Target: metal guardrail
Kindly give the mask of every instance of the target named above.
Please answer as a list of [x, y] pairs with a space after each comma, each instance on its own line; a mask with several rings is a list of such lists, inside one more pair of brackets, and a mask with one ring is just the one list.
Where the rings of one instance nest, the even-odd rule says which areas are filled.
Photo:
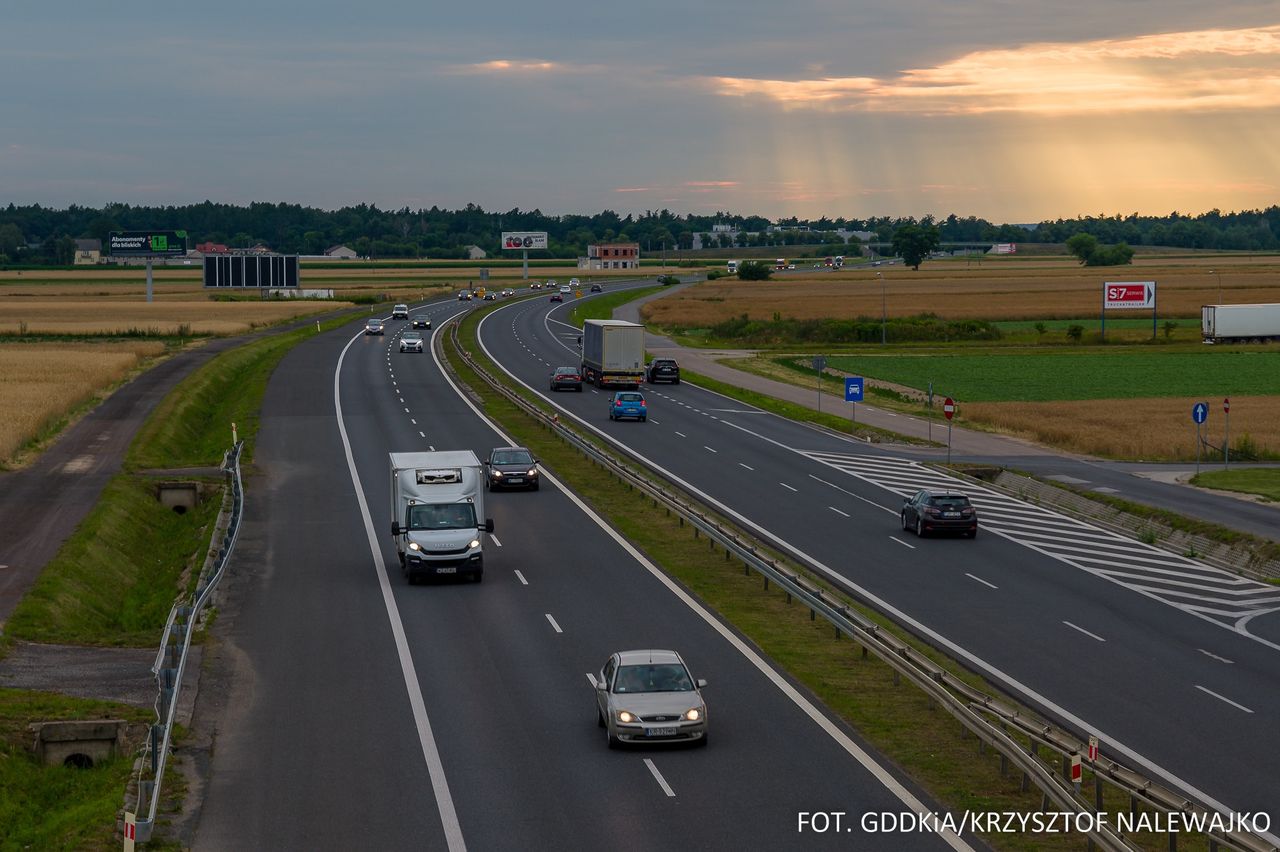
[[[1067, 777], [1072, 756], [1088, 755], [1087, 734], [1072, 733], [1033, 717], [1011, 703], [985, 693], [964, 682], [794, 569], [764, 553], [762, 545], [715, 519], [671, 483], [658, 484], [621, 461], [505, 385], [479, 364], [457, 339], [458, 321], [451, 321], [449, 335], [454, 346], [475, 373], [508, 400], [623, 481], [642, 492], [719, 545], [743, 563], [745, 570], [762, 574], [766, 588], [773, 583], [833, 625], [838, 635], [849, 635], [895, 671], [923, 691], [977, 738], [1002, 756], [1002, 770], [1006, 761], [1023, 772], [1023, 790], [1032, 782], [1043, 792], [1043, 809], [1052, 804], [1079, 817], [1075, 824], [1093, 827], [1084, 833], [1091, 844], [1109, 850], [1131, 850], [1137, 848], [1106, 821], [1094, 818], [1103, 813], [1103, 779], [1128, 795], [1131, 810], [1140, 802], [1163, 813], [1208, 819], [1218, 813], [1099, 753], [1096, 760], [1080, 760], [1094, 772], [1094, 801], [1090, 803]], [[1251, 832], [1236, 830], [1217, 833], [1205, 830], [1212, 851], [1220, 847], [1241, 852], [1277, 852], [1277, 847]], [[1062, 774], [1052, 771], [1039, 754], [1041, 745], [1057, 753], [1063, 764]], [[1026, 736], [1031, 748], [1024, 748], [1010, 732]], [[1226, 825], [1236, 825], [1229, 814], [1219, 815]], [[1170, 849], [1174, 849], [1176, 835], [1170, 834]]]
[[[138, 780], [137, 793], [135, 840], [144, 843], [152, 838], [161, 789], [168, 760], [181, 686], [187, 663], [194, 625], [222, 576], [237, 540], [244, 509], [243, 486], [240, 468], [241, 440], [226, 452], [222, 466], [231, 487], [229, 512], [224, 504], [224, 513], [227, 519], [217, 551], [205, 564], [198, 578], [196, 591], [190, 599], [179, 599], [171, 609], [152, 671], [156, 675], [159, 692], [156, 706], [157, 722], [153, 724], [142, 759], [143, 774]], [[149, 763], [150, 777], [144, 777]]]

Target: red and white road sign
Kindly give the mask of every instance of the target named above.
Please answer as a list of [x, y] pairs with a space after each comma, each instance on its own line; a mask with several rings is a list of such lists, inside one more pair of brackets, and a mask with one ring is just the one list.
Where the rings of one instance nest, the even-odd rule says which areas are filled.
[[1108, 282], [1104, 284], [1103, 296], [1105, 309], [1153, 309], [1155, 305], [1156, 281], [1149, 282]]
[[1224, 398], [1223, 407], [1224, 413], [1229, 413], [1230, 407], [1230, 403], [1229, 398]]
[[1097, 736], [1090, 736], [1088, 742], [1088, 758], [1091, 763], [1096, 763], [1098, 758], [1099, 744], [1099, 740]]
[[1072, 783], [1077, 784], [1081, 783], [1082, 779], [1082, 770], [1081, 757], [1078, 752], [1071, 752], [1070, 757], [1070, 779]]
[[955, 404], [953, 399], [949, 397], [944, 399], [943, 410], [944, 415], [948, 420], [952, 419], [955, 411]]
[[130, 812], [124, 813], [123, 836], [123, 848], [124, 852], [131, 852], [135, 849], [136, 837], [136, 815]]

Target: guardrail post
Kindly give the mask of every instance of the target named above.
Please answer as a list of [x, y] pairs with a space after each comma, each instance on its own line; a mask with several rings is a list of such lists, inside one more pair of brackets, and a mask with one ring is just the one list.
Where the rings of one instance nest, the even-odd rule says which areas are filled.
[[1103, 807], [1103, 782], [1102, 775], [1095, 770], [1094, 781], [1095, 779], [1095, 810], [1101, 814]]
[[152, 724], [149, 729], [151, 774], [156, 774], [158, 768], [159, 752], [163, 738], [163, 726], [159, 724]]
[[1174, 831], [1169, 831], [1169, 839], [1168, 846], [1169, 852], [1176, 852], [1177, 846], [1177, 833]]

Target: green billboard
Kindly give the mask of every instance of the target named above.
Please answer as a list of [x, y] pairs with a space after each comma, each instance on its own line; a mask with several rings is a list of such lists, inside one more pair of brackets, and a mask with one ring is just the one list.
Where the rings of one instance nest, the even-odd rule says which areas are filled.
[[186, 254], [186, 231], [158, 231], [118, 231], [109, 233], [108, 254], [114, 256], [181, 256]]

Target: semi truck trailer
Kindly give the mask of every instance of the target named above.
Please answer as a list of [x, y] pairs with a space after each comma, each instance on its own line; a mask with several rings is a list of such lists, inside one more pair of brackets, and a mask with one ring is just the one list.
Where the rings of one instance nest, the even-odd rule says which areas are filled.
[[1280, 339], [1280, 303], [1260, 304], [1202, 305], [1202, 336], [1205, 343], [1244, 342], [1258, 342]]
[[644, 325], [617, 320], [604, 320], [590, 319], [583, 322], [582, 379], [599, 387], [614, 386], [636, 388], [643, 381], [645, 368], [644, 347]]

